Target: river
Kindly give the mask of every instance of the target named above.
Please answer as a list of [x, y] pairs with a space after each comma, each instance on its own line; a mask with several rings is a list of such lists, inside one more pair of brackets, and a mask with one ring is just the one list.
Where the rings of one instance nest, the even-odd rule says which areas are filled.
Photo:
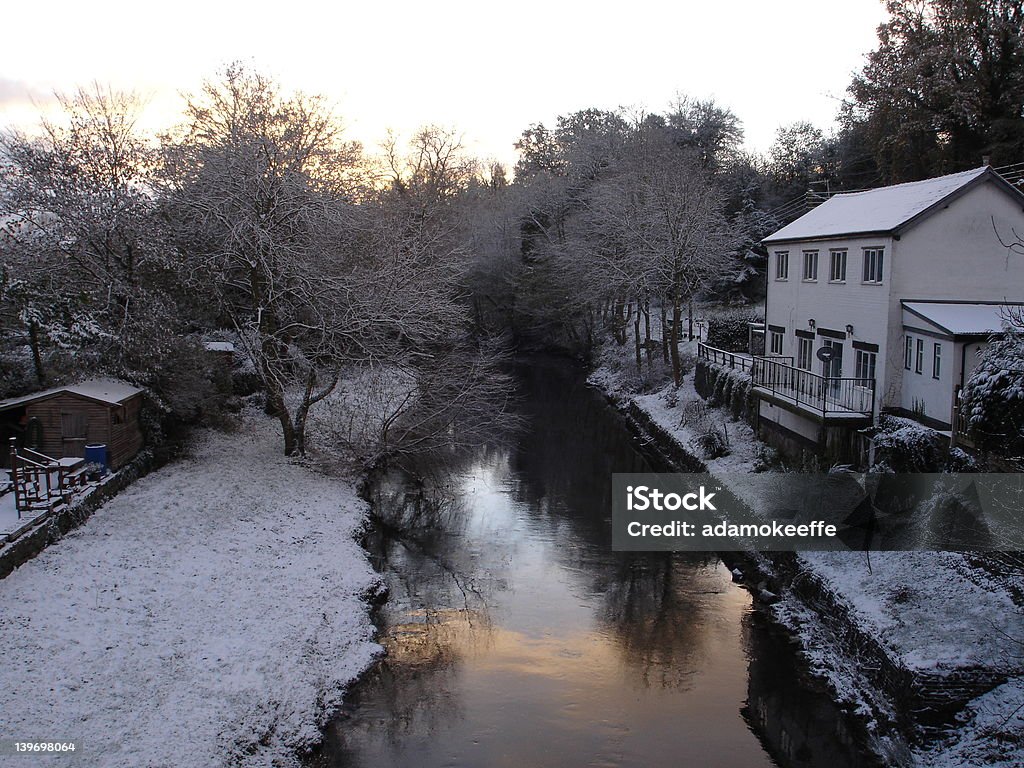
[[657, 464], [601, 395], [586, 385], [583, 373], [561, 360], [533, 359], [518, 366], [524, 427], [502, 445], [484, 447], [433, 476], [427, 495], [402, 472], [391, 472], [376, 484], [376, 513], [385, 523], [366, 543], [389, 584], [390, 597], [378, 616], [387, 657], [351, 691], [343, 711], [327, 726], [323, 747], [308, 761], [313, 768], [408, 766], [638, 766], [858, 768], [875, 764], [860, 755], [843, 714], [804, 670], [789, 640], [752, 604], [749, 592], [732, 582], [729, 569], [715, 555], [613, 553], [610, 540], [610, 473], [656, 471]]

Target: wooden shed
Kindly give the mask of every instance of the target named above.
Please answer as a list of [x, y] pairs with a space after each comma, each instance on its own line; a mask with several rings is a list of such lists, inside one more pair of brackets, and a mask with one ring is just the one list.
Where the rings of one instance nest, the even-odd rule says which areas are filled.
[[113, 470], [121, 467], [135, 456], [143, 445], [140, 418], [144, 389], [113, 379], [91, 379], [78, 384], [53, 388], [22, 397], [0, 401], [0, 425], [5, 439], [16, 437], [19, 446], [31, 448], [53, 458], [84, 457], [86, 445], [101, 443], [107, 445], [107, 463]]

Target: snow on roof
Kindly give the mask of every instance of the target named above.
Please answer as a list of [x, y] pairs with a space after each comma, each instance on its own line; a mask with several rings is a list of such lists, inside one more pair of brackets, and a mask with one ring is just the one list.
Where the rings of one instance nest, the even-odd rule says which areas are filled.
[[234, 353], [234, 345], [232, 342], [214, 341], [206, 341], [204, 345], [205, 350], [213, 352], [225, 352]]
[[1001, 331], [1005, 324], [1008, 307], [1021, 308], [1020, 304], [939, 302], [913, 302], [905, 301], [901, 303], [905, 309], [953, 335], [982, 335]]
[[0, 401], [0, 411], [15, 407], [66, 392], [97, 401], [113, 405], [117, 405], [130, 397], [143, 392], [143, 389], [119, 380], [106, 378], [96, 378], [87, 380], [74, 385], [55, 387], [20, 397]]
[[837, 194], [811, 211], [767, 237], [764, 242], [782, 240], [803, 239], [862, 233], [892, 231], [989, 171], [988, 166], [940, 177], [854, 193]]

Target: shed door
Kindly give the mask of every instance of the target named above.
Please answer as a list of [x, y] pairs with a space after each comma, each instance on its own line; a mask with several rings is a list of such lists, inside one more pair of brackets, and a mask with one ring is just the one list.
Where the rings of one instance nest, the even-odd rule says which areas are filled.
[[61, 413], [62, 428], [62, 453], [64, 457], [84, 457], [84, 447], [87, 441], [88, 418], [86, 413], [77, 412]]

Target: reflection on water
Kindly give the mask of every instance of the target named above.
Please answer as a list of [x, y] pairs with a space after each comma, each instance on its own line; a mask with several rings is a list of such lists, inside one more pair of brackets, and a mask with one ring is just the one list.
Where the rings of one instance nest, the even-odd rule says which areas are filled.
[[835, 712], [801, 686], [791, 652], [751, 611], [749, 594], [731, 583], [728, 570], [712, 555], [612, 553], [610, 537], [610, 473], [653, 470], [616, 414], [564, 363], [535, 361], [521, 371], [527, 427], [508, 449], [487, 448], [439, 478], [427, 494], [396, 472], [380, 482], [377, 510], [389, 525], [406, 531], [401, 537], [379, 534], [370, 547], [378, 552], [392, 590], [382, 617], [387, 658], [353, 693], [345, 711], [327, 730], [324, 748], [311, 760], [315, 766], [772, 766], [859, 766]]

